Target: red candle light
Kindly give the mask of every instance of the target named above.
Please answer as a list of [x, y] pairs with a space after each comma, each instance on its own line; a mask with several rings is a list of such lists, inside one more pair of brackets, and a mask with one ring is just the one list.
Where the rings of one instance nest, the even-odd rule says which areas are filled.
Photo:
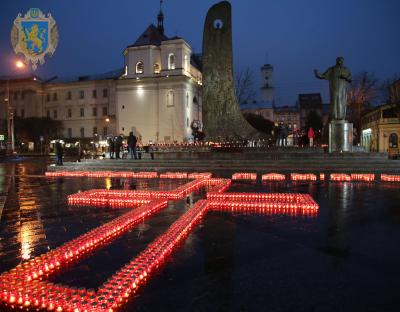
[[262, 177], [262, 181], [284, 181], [286, 179], [285, 175], [276, 173], [269, 173], [267, 174], [263, 174]]
[[351, 181], [351, 176], [346, 174], [340, 173], [332, 173], [330, 176], [331, 181]]
[[292, 173], [291, 176], [291, 180], [294, 181], [315, 181], [317, 180], [317, 176], [314, 174], [308, 173], [310, 174], [306, 174]]
[[232, 180], [248, 180], [255, 181], [257, 178], [257, 174], [255, 173], [234, 173], [232, 176]]

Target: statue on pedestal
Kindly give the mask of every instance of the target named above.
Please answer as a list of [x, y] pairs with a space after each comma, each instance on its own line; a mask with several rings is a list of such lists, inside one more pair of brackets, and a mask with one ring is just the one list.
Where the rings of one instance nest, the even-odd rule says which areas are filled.
[[343, 66], [344, 60], [343, 56], [336, 59], [336, 65], [328, 69], [322, 74], [319, 73], [318, 70], [314, 70], [316, 78], [321, 79], [328, 80], [330, 88], [330, 95], [331, 117], [334, 120], [346, 120], [347, 92], [347, 86], [352, 80], [351, 72], [347, 68]]
[[338, 57], [336, 60], [336, 65], [328, 69], [321, 75], [318, 70], [314, 70], [316, 78], [321, 79], [328, 80], [330, 88], [330, 98], [331, 120], [329, 127], [329, 152], [352, 152], [353, 138], [353, 124], [346, 121], [347, 93], [347, 86], [352, 80], [351, 72], [347, 68], [343, 66], [344, 61], [343, 57]]

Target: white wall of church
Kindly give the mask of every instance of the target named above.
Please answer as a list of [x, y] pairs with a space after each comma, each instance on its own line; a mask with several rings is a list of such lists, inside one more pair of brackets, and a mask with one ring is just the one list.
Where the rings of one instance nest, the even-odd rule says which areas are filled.
[[148, 81], [144, 83], [133, 79], [128, 79], [120, 80], [117, 89], [117, 114], [118, 130], [126, 136], [131, 131], [140, 138], [144, 145], [150, 142], [169, 143], [186, 141], [191, 135], [191, 124], [194, 119], [198, 119], [198, 106], [193, 104], [193, 99], [199, 91], [197, 91], [197, 87], [186, 76], [178, 76], [180, 77], [160, 78], [163, 81]]

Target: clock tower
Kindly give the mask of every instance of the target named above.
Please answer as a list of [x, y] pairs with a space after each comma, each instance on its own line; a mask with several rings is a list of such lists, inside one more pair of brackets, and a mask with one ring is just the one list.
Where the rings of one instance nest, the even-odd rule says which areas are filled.
[[261, 90], [262, 101], [267, 102], [273, 102], [274, 98], [273, 74], [273, 66], [269, 64], [266, 64], [261, 67], [261, 78], [262, 83]]

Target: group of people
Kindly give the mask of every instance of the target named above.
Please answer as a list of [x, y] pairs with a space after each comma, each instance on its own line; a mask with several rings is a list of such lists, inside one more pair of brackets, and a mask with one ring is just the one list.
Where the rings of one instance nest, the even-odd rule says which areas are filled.
[[292, 146], [308, 146], [313, 147], [315, 138], [315, 130], [311, 127], [306, 131], [301, 131], [296, 127], [291, 131], [287, 125], [282, 122], [277, 126], [277, 137], [276, 146], [288, 146], [288, 137], [291, 132], [292, 136]]
[[[120, 136], [113, 137], [109, 137], [107, 141], [108, 145], [108, 149], [110, 157], [110, 159], [121, 159], [123, 155], [123, 142], [124, 138], [122, 134], [118, 135]], [[137, 137], [132, 133], [134, 132], [130, 132], [127, 141], [127, 145], [129, 154], [131, 157], [131, 159], [138, 159], [137, 150], [137, 145], [138, 141]]]

